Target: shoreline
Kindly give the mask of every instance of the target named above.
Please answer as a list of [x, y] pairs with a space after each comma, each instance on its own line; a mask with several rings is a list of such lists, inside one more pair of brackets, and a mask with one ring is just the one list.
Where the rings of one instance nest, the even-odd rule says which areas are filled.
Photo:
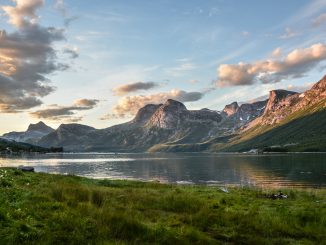
[[[158, 179], [147, 179], [127, 177], [123, 178], [115, 177], [95, 177], [68, 173], [50, 172], [36, 171], [32, 171], [37, 174], [42, 174], [58, 176], [64, 176], [77, 177], [97, 181], [125, 181], [145, 183], [151, 184], [152, 183], [166, 185], [171, 185], [188, 187], [196, 187], [219, 188], [228, 188], [247, 189], [267, 191], [284, 190], [300, 190], [304, 191], [315, 190], [326, 190], [326, 186], [308, 185], [291, 185], [293, 186], [286, 185], [272, 186], [272, 184], [269, 185], [265, 184], [256, 184], [249, 185], [230, 183], [220, 183], [223, 181], [211, 180], [195, 182], [189, 180], [169, 181], [162, 180]], [[0, 170], [19, 170], [19, 167], [29, 167], [25, 165], [23, 165], [13, 167], [3, 166], [2, 167], [0, 163]]]
[[214, 155], [238, 155], [249, 156], [280, 155], [303, 154], [326, 154], [326, 152], [317, 151], [315, 152], [266, 152], [260, 153], [238, 152], [181, 152], [183, 151], [177, 152], [85, 152], [81, 151], [81, 152], [30, 152], [24, 152], [2, 153], [0, 151], [0, 156], [8, 156], [8, 157], [12, 156], [31, 155], [35, 156], [40, 155], [85, 155], [89, 154], [96, 155], [130, 155], [147, 154], [151, 155], [164, 154], [186, 154], [203, 155], [207, 154]]

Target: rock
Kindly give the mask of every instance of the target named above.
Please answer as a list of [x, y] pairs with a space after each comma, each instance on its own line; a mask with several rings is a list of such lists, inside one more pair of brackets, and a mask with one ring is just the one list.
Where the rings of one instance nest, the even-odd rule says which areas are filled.
[[132, 121], [132, 123], [136, 123], [141, 124], [143, 125], [147, 123], [148, 121], [160, 106], [162, 106], [162, 104], [157, 105], [151, 104], [149, 104], [145, 106], [138, 111], [135, 117]]
[[274, 200], [277, 199], [286, 199], [289, 197], [281, 192], [277, 193], [279, 194], [272, 194], [269, 196], [268, 197]]
[[218, 189], [220, 189], [220, 190], [226, 193], [229, 193], [229, 191], [226, 187], [222, 187]]
[[269, 112], [273, 112], [281, 107], [287, 106], [289, 105], [289, 101], [286, 99], [290, 96], [298, 94], [298, 93], [291, 91], [284, 90], [278, 89], [280, 90], [274, 90], [270, 91], [270, 94], [265, 111], [264, 110], [264, 115], [268, 114]]
[[224, 107], [223, 111], [227, 116], [230, 116], [234, 114], [238, 111], [239, 107], [238, 103], [236, 102], [234, 102], [230, 104], [225, 106], [225, 109]]
[[161, 104], [151, 117], [147, 124], [148, 127], [153, 127], [165, 129], [176, 129], [181, 128], [185, 125], [194, 122], [203, 122], [201, 123], [210, 122], [219, 122], [223, 119], [218, 112], [206, 109], [202, 110], [188, 110], [183, 103], [170, 99], [162, 105]]
[[18, 167], [18, 169], [24, 172], [34, 172], [34, 170], [35, 172], [34, 167], [22, 166], [20, 167]]

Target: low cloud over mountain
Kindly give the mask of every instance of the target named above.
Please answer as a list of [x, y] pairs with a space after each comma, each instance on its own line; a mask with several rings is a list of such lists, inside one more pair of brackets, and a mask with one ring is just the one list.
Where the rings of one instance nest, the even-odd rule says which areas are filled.
[[118, 103], [113, 109], [113, 113], [105, 115], [102, 119], [104, 120], [121, 118], [130, 117], [136, 114], [138, 110], [148, 104], [159, 104], [164, 102], [169, 99], [177, 100], [181, 102], [187, 102], [198, 101], [206, 94], [201, 92], [188, 92], [181, 90], [175, 90], [177, 89], [169, 91], [171, 92], [160, 93], [149, 95], [143, 95], [127, 96], [120, 99]]

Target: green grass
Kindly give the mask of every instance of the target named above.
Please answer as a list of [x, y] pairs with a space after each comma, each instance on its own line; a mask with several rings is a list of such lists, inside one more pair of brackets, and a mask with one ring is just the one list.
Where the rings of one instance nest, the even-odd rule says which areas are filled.
[[273, 200], [265, 196], [277, 190], [260, 190], [244, 188], [230, 188], [230, 193], [225, 193], [216, 187], [167, 185], [156, 183], [148, 183], [128, 181], [94, 180], [72, 176], [64, 176], [33, 173], [26, 173], [13, 169], [0, 169], [0, 244], [158, 244], [326, 244], [326, 190], [283, 190], [290, 198], [282, 200]]

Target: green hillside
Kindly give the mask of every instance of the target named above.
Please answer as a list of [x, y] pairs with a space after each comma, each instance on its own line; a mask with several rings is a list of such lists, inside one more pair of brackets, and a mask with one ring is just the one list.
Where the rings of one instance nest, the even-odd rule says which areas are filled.
[[247, 151], [251, 149], [263, 149], [264, 147], [279, 146], [288, 151], [326, 151], [326, 109], [322, 108], [322, 104], [325, 103], [325, 99], [320, 101], [317, 105], [303, 109], [292, 114], [284, 120], [281, 124], [269, 126], [262, 126], [258, 125], [244, 133], [234, 138], [227, 144], [223, 146], [218, 144], [214, 145], [213, 149], [221, 151]]
[[238, 134], [215, 138], [206, 142], [198, 143], [183, 143], [175, 142], [167, 144], [159, 144], [155, 145], [148, 150], [151, 152], [241, 152], [248, 151], [252, 149], [256, 149], [268, 151], [312, 152], [322, 152], [326, 151], [326, 110], [323, 105], [325, 104], [326, 100], [325, 98], [316, 104], [307, 107], [289, 115], [281, 123], [272, 125], [264, 125], [258, 124], [249, 130]]

